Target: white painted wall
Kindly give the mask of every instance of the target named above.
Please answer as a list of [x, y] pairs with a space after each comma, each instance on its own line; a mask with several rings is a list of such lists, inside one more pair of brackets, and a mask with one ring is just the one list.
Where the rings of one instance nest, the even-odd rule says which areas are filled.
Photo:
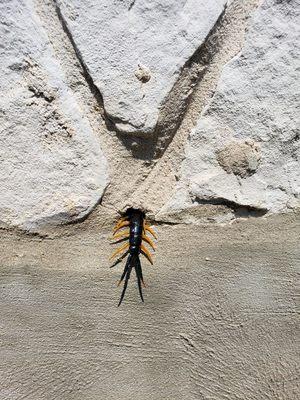
[[3, 226], [37, 230], [44, 226], [68, 222], [84, 218], [101, 202], [104, 207], [119, 211], [131, 205], [144, 208], [159, 220], [190, 221], [190, 209], [202, 216], [192, 220], [197, 223], [205, 220], [206, 209], [215, 210], [217, 204], [228, 211], [214, 214], [213, 220], [224, 221], [236, 218], [236, 210], [242, 207], [247, 212], [278, 213], [299, 208], [299, 129], [297, 60], [299, 56], [299, 25], [296, 20], [299, 9], [296, 1], [282, 2], [270, 0], [245, 2], [216, 0], [211, 2], [149, 1], [52, 1], [10, 0], [1, 4], [1, 35], [4, 39], [1, 49], [1, 112], [0, 155], [1, 169], [0, 220]]

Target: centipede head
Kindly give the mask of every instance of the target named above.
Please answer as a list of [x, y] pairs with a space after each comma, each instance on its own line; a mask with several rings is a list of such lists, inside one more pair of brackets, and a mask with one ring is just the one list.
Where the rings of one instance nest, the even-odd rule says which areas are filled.
[[144, 220], [145, 216], [145, 212], [143, 210], [136, 208], [131, 207], [129, 208], [128, 208], [122, 216], [129, 218], [133, 216], [134, 214], [138, 214], [142, 216]]

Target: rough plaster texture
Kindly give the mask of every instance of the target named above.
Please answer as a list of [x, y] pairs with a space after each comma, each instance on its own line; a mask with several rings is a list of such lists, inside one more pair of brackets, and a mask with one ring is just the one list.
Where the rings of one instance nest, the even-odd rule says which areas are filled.
[[112, 0], [68, 1], [56, 0], [58, 7], [76, 48], [92, 80], [102, 95], [106, 114], [112, 120], [119, 131], [135, 134], [146, 134], [153, 133], [157, 123], [160, 109], [172, 89], [184, 65], [204, 42], [209, 32], [213, 27], [224, 8], [226, 0], [179, 0], [149, 1], [145, 0], [116, 2]]
[[[189, 18], [192, 3], [164, 3], [164, 7], [148, 7], [145, 2], [123, 3], [114, 9], [117, 28], [108, 34], [104, 29], [95, 30], [95, 21], [101, 21], [113, 12], [108, 3], [93, 1], [82, 11], [83, 3], [30, 0], [21, 2], [8, 1], [2, 4], [1, 17], [4, 41], [1, 60], [3, 66], [1, 108], [1, 174], [0, 221], [2, 225], [41, 231], [43, 225], [70, 222], [84, 218], [94, 209], [105, 217], [111, 210], [122, 211], [129, 206], [142, 207], [156, 219], [177, 222], [226, 221], [241, 215], [287, 211], [299, 206], [299, 143], [297, 130], [296, 57], [299, 52], [296, 18], [298, 2], [246, 1], [236, 0], [228, 3], [224, 10], [224, 2], [210, 2], [205, 9], [209, 17], [197, 17], [202, 3], [195, 6], [193, 23], [187, 24], [187, 40], [190, 44], [175, 63], [179, 43], [173, 38], [179, 28], [178, 41]], [[121, 103], [125, 104], [129, 86], [110, 78], [120, 69], [113, 68], [105, 74], [108, 58], [97, 59], [108, 48], [95, 49], [95, 39], [103, 35], [107, 39], [124, 33], [124, 22], [133, 19], [132, 26], [140, 27], [144, 8], [149, 29], [145, 29], [145, 35], [157, 28], [156, 16], [171, 21], [179, 20], [160, 45], [174, 47], [171, 58], [159, 58], [159, 35], [153, 43], [152, 54], [162, 68], [172, 65], [171, 84], [165, 84], [163, 98], [168, 97], [161, 108], [155, 134], [142, 138], [120, 135], [107, 116], [104, 91], [117, 92], [112, 85], [124, 92]], [[133, 78], [140, 88], [156, 83], [145, 61], [134, 69]], [[124, 65], [126, 72], [139, 52], [150, 56], [148, 41], [130, 31], [137, 44], [129, 54]], [[128, 43], [123, 41], [124, 48], [111, 41], [114, 50], [111, 57], [122, 60]], [[103, 86], [97, 86], [97, 73], [103, 69]], [[90, 25], [92, 34], [83, 37]], [[117, 104], [121, 97], [117, 94], [113, 100]], [[109, 180], [103, 152], [109, 168]], [[106, 3], [106, 14], [100, 13]], [[93, 57], [99, 61], [90, 64]], [[248, 30], [245, 43], [244, 31]], [[101, 201], [103, 208], [96, 208]]]
[[299, 70], [297, 66], [300, 54], [299, 27], [298, 21], [299, 11], [296, 1], [282, 2], [267, 0], [261, 5], [252, 18], [242, 51], [224, 67], [215, 95], [200, 117], [196, 127], [191, 133], [187, 143], [185, 158], [182, 169], [182, 179], [178, 186], [178, 190], [164, 210], [181, 209], [204, 202], [234, 204], [274, 212], [285, 211], [289, 209], [299, 207], [300, 181], [299, 114]]
[[[91, 64], [91, 59], [106, 51], [100, 45], [90, 53], [95, 37], [120, 37], [125, 20], [139, 28], [144, 1], [106, 3], [95, 1], [83, 2], [52, 0], [9, 0], [1, 3], [1, 74], [0, 193], [0, 400], [92, 400], [97, 399], [204, 400], [295, 400], [299, 398], [299, 309], [297, 279], [299, 275], [299, 214], [276, 215], [260, 218], [268, 212], [279, 212], [296, 209], [299, 172], [296, 98], [295, 59], [299, 49], [294, 19], [299, 6], [296, 1], [233, 0], [223, 9], [225, 2], [205, 2], [208, 18], [203, 18], [198, 2], [151, 2], [146, 26], [151, 32], [157, 28], [157, 16], [174, 22], [162, 45], [167, 46], [172, 74], [164, 76], [166, 85], [154, 91], [152, 114], [143, 121], [143, 108], [133, 115], [126, 108], [126, 125], [117, 116], [119, 102], [135, 107], [141, 89], [151, 88], [155, 81], [152, 67], [141, 58], [130, 72], [137, 89], [133, 97], [128, 96], [133, 87], [122, 84], [115, 90], [122, 94], [111, 98], [117, 115], [108, 115], [106, 96], [114, 90], [113, 69], [97, 78], [106, 59]], [[116, 213], [132, 205], [146, 209], [148, 217], [158, 221], [166, 220], [175, 225], [158, 224], [159, 240], [154, 267], [143, 264], [146, 281], [145, 304], [140, 303], [135, 282], [131, 280], [124, 304], [117, 308], [120, 291], [115, 284], [122, 268], [108, 269], [108, 258], [112, 250], [108, 240]], [[159, 38], [145, 31], [144, 42], [137, 40], [141, 54], [149, 56], [149, 41], [154, 44], [153, 57], [162, 71], [165, 66], [159, 54]], [[134, 47], [124, 58], [127, 43], [119, 41], [111, 57], [125, 60], [124, 71], [139, 54]], [[193, 3], [192, 17], [186, 27], [188, 51], [178, 55], [178, 40], [185, 41], [183, 30], [176, 36], [177, 28], [186, 26]], [[108, 33], [102, 28], [113, 11], [108, 7], [102, 14], [104, 4], [115, 6], [115, 28]], [[136, 134], [142, 133], [134, 117], [146, 123], [141, 138], [120, 134], [117, 129]], [[178, 224], [223, 221], [231, 224], [207, 224], [186, 226]], [[12, 227], [35, 231], [35, 235], [12, 232]], [[86, 28], [104, 20], [103, 24], [81, 37]]]
[[0, 184], [1, 188], [0, 221], [7, 226], [17, 226], [27, 229], [50, 222], [59, 223], [83, 217], [91, 211], [100, 200], [107, 182], [106, 162], [98, 141], [87, 120], [83, 115], [70, 88], [66, 85], [64, 75], [59, 62], [55, 57], [52, 47], [38, 17], [31, 1], [11, 1], [1, 2], [0, 16], [2, 45], [0, 49], [1, 69], [0, 85], [1, 89], [0, 110], [1, 127], [0, 138]]
[[0, 325], [0, 398], [4, 400], [90, 400], [126, 398], [132, 400], [209, 400], [297, 400], [299, 396], [299, 297], [297, 287], [299, 271], [299, 215], [288, 214], [264, 219], [253, 219], [224, 226], [156, 226], [159, 239], [154, 267], [143, 262], [146, 284], [144, 305], [139, 299], [135, 279], [131, 279], [127, 295], [121, 307], [116, 307], [121, 290], [115, 286], [122, 268], [109, 269], [107, 259], [112, 250], [107, 241], [112, 228], [99, 231], [98, 225], [92, 229], [87, 222], [70, 226], [63, 236], [50, 235], [47, 239], [2, 233], [0, 240], [1, 251], [0, 260]]

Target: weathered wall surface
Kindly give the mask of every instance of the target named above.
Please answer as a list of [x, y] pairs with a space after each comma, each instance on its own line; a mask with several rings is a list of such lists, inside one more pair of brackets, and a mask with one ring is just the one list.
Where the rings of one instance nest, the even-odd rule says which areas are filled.
[[266, 0], [253, 16], [242, 50], [235, 58], [224, 67], [216, 92], [199, 119], [188, 139], [182, 171], [182, 176], [178, 191], [170, 203], [170, 207], [182, 208], [201, 201], [218, 203], [227, 202], [263, 210], [277, 212], [295, 208], [299, 203], [300, 175], [299, 154], [299, 103], [297, 99], [300, 87], [297, 65], [300, 53], [299, 28], [298, 20], [299, 10], [293, 2], [271, 2]]
[[[108, 399], [190, 400], [207, 399], [225, 400], [298, 399], [299, 354], [297, 347], [297, 306], [296, 279], [299, 268], [299, 130], [299, 0], [257, 0], [124, 0], [9, 0], [0, 2], [0, 91], [0, 246], [2, 250], [0, 257], [0, 400], [79, 400]], [[120, 269], [108, 269], [108, 231], [118, 214], [130, 206], [142, 208], [157, 227], [160, 238], [155, 266], [144, 270], [148, 285], [145, 305], [138, 303], [135, 284], [131, 282], [126, 303], [119, 310], [116, 306], [118, 294], [113, 283], [119, 278]]]
[[1, 77], [1, 186], [0, 221], [4, 226], [38, 230], [50, 224], [64, 223], [84, 218], [92, 211], [110, 214], [110, 210], [121, 211], [130, 206], [143, 207], [157, 220], [202, 222], [208, 219], [223, 221], [245, 215], [284, 212], [299, 208], [299, 118], [297, 94], [299, 87], [297, 60], [299, 56], [299, 25], [296, 20], [300, 9], [297, 1], [282, 2], [269, 0], [229, 1], [219, 0], [209, 1], [125, 1], [118, 3], [113, 1], [11, 0], [1, 4], [1, 34], [4, 39], [1, 49], [1, 61], [4, 72]]
[[1, 3], [1, 35], [3, 42], [1, 48], [1, 102], [0, 106], [1, 112], [0, 157], [1, 166], [0, 181], [1, 188], [0, 205], [0, 220], [7, 226], [19, 226], [26, 229], [32, 229], [38, 224], [43, 224], [50, 220], [56, 223], [82, 218], [99, 202], [107, 183], [106, 163], [100, 144], [81, 110], [71, 90], [65, 82], [64, 72], [56, 58], [44, 28], [31, 1], [9, 1]]
[[160, 108], [177, 80], [181, 69], [197, 49], [202, 45], [210, 31], [223, 11], [227, 0], [216, 0], [209, 2], [204, 0], [154, 1], [122, 1], [118, 5], [110, 0], [83, 2], [79, 0], [57, 1], [58, 9], [63, 20], [74, 42], [75, 47], [91, 77], [103, 97], [105, 112], [115, 124], [116, 129], [126, 133], [146, 135], [154, 131], [158, 118]]

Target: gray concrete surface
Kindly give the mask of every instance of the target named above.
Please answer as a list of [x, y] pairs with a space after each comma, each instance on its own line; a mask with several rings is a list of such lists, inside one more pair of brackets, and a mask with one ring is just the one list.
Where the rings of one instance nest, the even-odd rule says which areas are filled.
[[120, 275], [121, 267], [110, 269], [107, 259], [112, 250], [108, 240], [110, 229], [108, 225], [101, 229], [90, 220], [66, 227], [64, 231], [53, 231], [46, 237], [25, 235], [2, 230], [0, 240], [0, 304], [1, 343], [0, 358], [0, 400], [95, 400], [101, 399], [193, 400], [197, 399], [232, 400], [295, 400], [299, 398], [299, 292], [296, 287], [299, 270], [299, 214], [263, 218], [252, 218], [222, 226], [160, 225], [155, 228], [160, 236], [154, 266], [143, 263], [146, 282], [145, 303], [140, 303], [135, 280], [131, 280], [126, 298], [121, 307], [116, 308], [121, 289], [114, 286]]

